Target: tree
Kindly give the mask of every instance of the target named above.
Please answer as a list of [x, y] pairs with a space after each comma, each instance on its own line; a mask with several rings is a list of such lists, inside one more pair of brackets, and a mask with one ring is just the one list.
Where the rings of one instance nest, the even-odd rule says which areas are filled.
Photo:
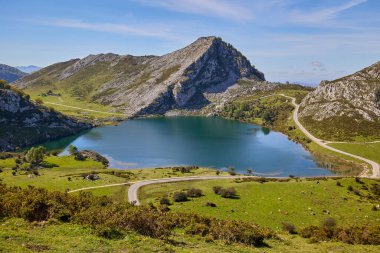
[[235, 176], [237, 174], [235, 168], [233, 167], [229, 167], [229, 171], [228, 172], [231, 176]]
[[85, 158], [81, 152], [79, 152], [78, 148], [72, 145], [70, 145], [68, 149], [68, 150], [70, 154], [70, 155], [74, 156], [74, 159], [80, 161], [86, 160], [85, 159]]
[[72, 145], [70, 145], [68, 149], [68, 150], [71, 156], [72, 155], [76, 155], [74, 154], [78, 153], [78, 148]]
[[248, 175], [252, 175], [253, 171], [252, 169], [247, 169], [247, 173]]
[[32, 148], [26, 153], [25, 158], [28, 162], [35, 166], [35, 165], [39, 165], [42, 163], [46, 149], [44, 147], [40, 146], [38, 147], [34, 147]]

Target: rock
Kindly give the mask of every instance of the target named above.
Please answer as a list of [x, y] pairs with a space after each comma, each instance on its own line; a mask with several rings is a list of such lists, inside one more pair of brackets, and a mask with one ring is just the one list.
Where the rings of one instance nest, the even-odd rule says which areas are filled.
[[100, 177], [96, 174], [90, 174], [86, 176], [86, 179], [91, 181], [95, 181], [100, 179]]
[[372, 121], [380, 121], [380, 61], [364, 69], [353, 74], [330, 82], [324, 81], [312, 92], [305, 97], [300, 105], [300, 117], [310, 117], [314, 120], [321, 121], [335, 117], [343, 117], [343, 116], [357, 120]]
[[10, 151], [14, 150], [18, 147], [23, 147], [70, 135], [91, 127], [89, 124], [83, 123], [43, 106], [31, 102], [26, 94], [9, 87], [0, 87], [0, 151]]
[[94, 151], [88, 150], [81, 150], [83, 151], [79, 151], [81, 155], [85, 158], [89, 158], [95, 161], [100, 162], [107, 167], [108, 167], [109, 163], [108, 159], [98, 153]]

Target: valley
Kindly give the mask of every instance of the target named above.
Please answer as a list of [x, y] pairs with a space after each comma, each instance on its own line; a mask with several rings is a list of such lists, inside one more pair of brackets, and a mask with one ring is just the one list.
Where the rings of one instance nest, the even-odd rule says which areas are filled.
[[[5, 80], [0, 83], [0, 221], [0, 251], [9, 251], [14, 248], [21, 252], [38, 251], [65, 252], [69, 248], [73, 251], [123, 252], [126, 248], [135, 252], [309, 252], [340, 251], [377, 252], [380, 243], [379, 192], [380, 122], [379, 113], [380, 63], [334, 81], [324, 81], [316, 89], [296, 84], [265, 81], [265, 76], [242, 53], [219, 37], [211, 36], [199, 38], [184, 48], [159, 56], [143, 56], [121, 55], [111, 53], [91, 55], [54, 64], [19, 77], [9, 84]], [[56, 233], [53, 241], [45, 233]]]

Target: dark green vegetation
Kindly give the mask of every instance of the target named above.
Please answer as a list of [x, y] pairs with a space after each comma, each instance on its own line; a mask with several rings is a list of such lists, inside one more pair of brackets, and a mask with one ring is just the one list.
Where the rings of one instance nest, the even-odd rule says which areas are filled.
[[264, 239], [273, 237], [275, 235], [268, 229], [262, 228], [254, 224], [241, 221], [229, 221], [203, 217], [198, 215], [186, 214], [168, 213], [160, 210], [160, 208], [155, 208], [147, 206], [134, 206], [127, 204], [114, 203], [110, 198], [104, 197], [95, 197], [88, 193], [79, 193], [79, 195], [70, 195], [66, 193], [56, 192], [49, 192], [40, 188], [29, 187], [24, 189], [16, 187], [7, 187], [4, 185], [0, 185], [0, 218], [11, 217], [15, 217], [22, 218], [28, 221], [46, 221], [50, 219], [55, 219], [64, 222], [69, 222], [86, 226], [94, 229], [101, 236], [111, 239], [116, 239], [124, 236], [127, 231], [138, 232], [136, 233], [154, 238], [167, 239], [177, 229], [184, 229], [188, 234], [208, 237], [213, 240], [223, 240], [230, 243], [241, 243], [247, 245], [258, 246], [263, 245]]
[[380, 137], [380, 121], [367, 121], [362, 119], [358, 119], [354, 120], [352, 118], [345, 116], [337, 117], [333, 117], [326, 119], [322, 121], [313, 120], [311, 116], [301, 118], [301, 123], [310, 130], [312, 134], [321, 139], [332, 141], [365, 141], [378, 140]]

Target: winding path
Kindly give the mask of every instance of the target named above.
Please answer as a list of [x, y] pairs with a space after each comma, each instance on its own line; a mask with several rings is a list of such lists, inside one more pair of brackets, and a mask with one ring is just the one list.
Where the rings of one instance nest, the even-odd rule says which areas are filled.
[[[328, 149], [332, 151], [346, 155], [363, 161], [371, 165], [372, 167], [372, 175], [369, 177], [375, 178], [379, 178], [380, 176], [380, 168], [379, 164], [373, 161], [363, 157], [346, 152], [332, 147], [327, 145], [329, 143], [336, 143], [334, 142], [330, 142], [319, 139], [312, 135], [300, 122], [298, 118], [299, 104], [296, 103], [296, 98], [284, 95], [285, 94], [278, 94], [280, 95], [291, 99], [292, 103], [295, 108], [294, 112], [293, 113], [293, 119], [296, 124], [303, 133], [309, 138], [317, 144], [322, 147]], [[368, 172], [369, 171], [365, 170], [361, 173], [361, 176], [365, 176]]]
[[190, 177], [183, 177], [169, 178], [157, 179], [140, 181], [135, 183], [131, 185], [128, 191], [128, 201], [133, 204], [136, 205], [140, 205], [140, 203], [138, 199], [138, 191], [140, 187], [152, 184], [168, 183], [182, 181], [203, 180], [224, 179], [233, 179], [237, 178], [250, 177], [248, 176], [192, 176]]
[[113, 115], [125, 116], [124, 114], [116, 113], [107, 112], [94, 110], [90, 109], [88, 109], [72, 106], [62, 104], [58, 103], [48, 102], [44, 102], [44, 104], [48, 104], [60, 106], [69, 108], [76, 109], [80, 110], [85, 111], [93, 112], [106, 114]]

